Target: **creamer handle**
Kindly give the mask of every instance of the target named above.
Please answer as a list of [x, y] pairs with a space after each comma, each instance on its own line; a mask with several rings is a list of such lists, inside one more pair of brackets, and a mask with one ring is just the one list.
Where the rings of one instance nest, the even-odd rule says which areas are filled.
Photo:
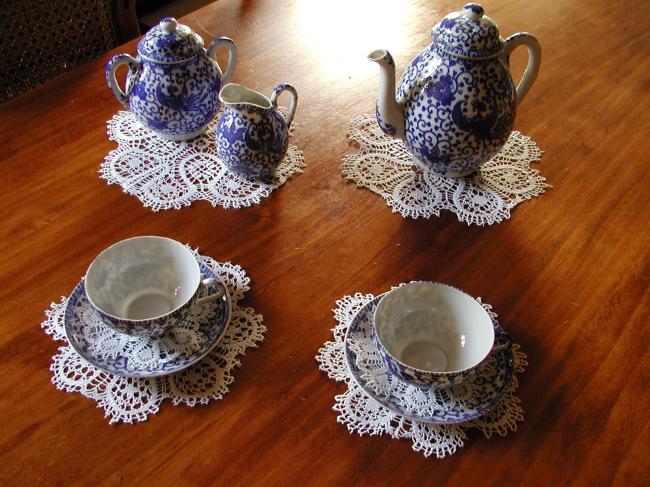
[[289, 92], [292, 98], [288, 112], [287, 116], [285, 118], [288, 127], [290, 127], [294, 117], [298, 98], [297, 92], [295, 88], [291, 85], [287, 83], [282, 83], [274, 89], [270, 99], [274, 108], [277, 109], [277, 99], [281, 92], [285, 91]]

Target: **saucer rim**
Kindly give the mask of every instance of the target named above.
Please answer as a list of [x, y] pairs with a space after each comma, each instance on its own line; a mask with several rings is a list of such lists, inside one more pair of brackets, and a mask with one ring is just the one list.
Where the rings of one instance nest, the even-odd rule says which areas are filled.
[[[69, 345], [74, 349], [77, 354], [93, 366], [107, 373], [114, 375], [128, 378], [143, 379], [162, 377], [178, 373], [194, 365], [208, 355], [219, 343], [230, 325], [233, 311], [232, 306], [232, 301], [228, 287], [219, 277], [216, 272], [204, 263], [199, 261], [202, 279], [207, 278], [216, 278], [223, 284], [225, 291], [224, 295], [227, 307], [227, 316], [222, 331], [216, 335], [213, 342], [200, 354], [181, 367], [169, 371], [155, 372], [140, 371], [135, 373], [124, 370], [117, 371], [109, 369], [97, 363], [87, 354], [81, 351], [76, 340], [70, 339], [71, 331], [69, 322], [67, 318], [68, 312], [68, 308], [71, 302], [70, 298], [80, 287], [84, 287], [84, 277], [79, 281], [71, 293], [67, 300], [63, 315], [64, 325], [64, 334]], [[160, 338], [131, 336], [136, 339], [158, 340]], [[114, 332], [119, 334], [120, 332], [113, 330]]]
[[[350, 327], [359, 314], [374, 303], [379, 301], [386, 293], [382, 293], [365, 303], [356, 312], [348, 324], [343, 342], [343, 350], [345, 358], [345, 363], [348, 370], [355, 383], [374, 400], [394, 413], [412, 421], [423, 423], [442, 425], [455, 424], [460, 424], [472, 421], [488, 413], [496, 407], [505, 394], [514, 374], [514, 356], [511, 350], [505, 350], [501, 352], [509, 355], [509, 359], [506, 357], [504, 370], [506, 374], [503, 387], [495, 396], [493, 401], [488, 405], [484, 411], [469, 419], [455, 420], [440, 420], [418, 417], [403, 411], [398, 411], [380, 396], [378, 396], [354, 370], [351, 364], [352, 359], [356, 362], [356, 355], [349, 346]], [[491, 316], [495, 330], [503, 329], [496, 319]], [[398, 377], [392, 375], [402, 383], [409, 384]], [[374, 313], [369, 317], [373, 319]], [[374, 341], [372, 341], [374, 348], [375, 346]]]

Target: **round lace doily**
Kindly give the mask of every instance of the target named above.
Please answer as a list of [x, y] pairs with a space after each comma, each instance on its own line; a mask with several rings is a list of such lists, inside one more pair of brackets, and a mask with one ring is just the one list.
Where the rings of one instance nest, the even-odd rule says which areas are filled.
[[[240, 307], [238, 303], [249, 289], [250, 279], [241, 267], [228, 262], [223, 264], [205, 256], [200, 256], [203, 263], [212, 269], [228, 288], [232, 302], [231, 321], [222, 339], [212, 351], [200, 361], [186, 369], [171, 375], [152, 378], [132, 378], [115, 375], [96, 368], [80, 356], [67, 341], [64, 329], [64, 315], [67, 298], [63, 296], [59, 303], [52, 303], [41, 326], [54, 340], [64, 342], [54, 357], [51, 365], [52, 381], [57, 388], [69, 392], [77, 392], [95, 401], [109, 419], [109, 423], [132, 423], [146, 420], [150, 414], [156, 414], [163, 400], [168, 399], [175, 405], [184, 404], [191, 407], [220, 399], [227, 393], [234, 380], [233, 369], [240, 365], [239, 357], [250, 347], [257, 347], [264, 338], [266, 328], [262, 323], [262, 316], [255, 313], [252, 308]], [[139, 349], [137, 360], [144, 363], [156, 359], [157, 349], [144, 346]]]
[[[347, 427], [350, 432], [355, 432], [361, 435], [381, 435], [386, 434], [393, 438], [410, 439], [413, 450], [421, 452], [427, 457], [433, 454], [440, 458], [453, 454], [463, 446], [467, 437], [465, 431], [469, 428], [476, 428], [489, 438], [494, 434], [505, 436], [508, 432], [517, 430], [517, 423], [523, 421], [524, 415], [520, 400], [515, 395], [518, 385], [517, 377], [513, 375], [511, 385], [494, 408], [478, 418], [467, 422], [455, 424], [435, 424], [409, 419], [385, 407], [363, 390], [352, 376], [346, 363], [345, 352], [345, 338], [347, 330], [355, 316], [364, 306], [376, 297], [372, 295], [358, 293], [353, 296], [346, 296], [337, 301], [334, 315], [338, 323], [333, 329], [334, 340], [325, 343], [316, 356], [322, 370], [333, 380], [345, 383], [347, 388], [344, 393], [336, 396], [333, 409], [338, 412], [337, 421]], [[514, 373], [522, 373], [527, 365], [526, 357], [516, 343], [513, 347]], [[410, 409], [415, 410], [428, 408], [429, 404], [418, 404], [418, 394], [405, 395], [404, 401], [411, 401]], [[372, 347], [372, 340], [367, 340], [368, 347]], [[484, 305], [492, 315], [490, 305]], [[371, 351], [366, 350], [366, 358]], [[360, 341], [355, 347], [363, 345]]]
[[456, 214], [459, 220], [468, 224], [484, 225], [498, 223], [510, 217], [510, 210], [523, 201], [539, 196], [549, 186], [538, 171], [530, 168], [530, 163], [541, 160], [541, 151], [531, 139], [515, 131], [500, 152], [489, 162], [481, 166], [476, 174], [460, 179], [444, 178], [425, 171], [413, 163], [412, 157], [402, 142], [385, 135], [378, 126], [374, 115], [367, 114], [351, 119], [348, 138], [359, 145], [359, 152], [345, 156], [341, 168], [343, 176], [355, 182], [357, 186], [366, 188], [382, 196], [393, 211], [410, 218], [439, 216], [441, 210], [446, 209]]
[[295, 146], [290, 145], [273, 181], [268, 183], [249, 180], [232, 173], [222, 164], [217, 155], [215, 129], [219, 114], [201, 137], [185, 142], [174, 142], [163, 139], [141, 124], [131, 112], [120, 111], [109, 120], [107, 126], [109, 139], [118, 142], [118, 148], [109, 152], [100, 168], [100, 176], [110, 184], [118, 184], [127, 193], [137, 197], [145, 206], [155, 211], [180, 208], [189, 205], [196, 200], [207, 200], [214, 206], [238, 208], [259, 204], [263, 198], [282, 185], [293, 175], [302, 171], [305, 165], [302, 153]]

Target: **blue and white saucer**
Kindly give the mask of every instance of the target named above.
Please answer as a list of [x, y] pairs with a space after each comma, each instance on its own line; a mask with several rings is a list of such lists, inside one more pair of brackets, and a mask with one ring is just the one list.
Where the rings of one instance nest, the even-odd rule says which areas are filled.
[[[387, 408], [400, 415], [412, 420], [436, 424], [449, 424], [466, 422], [475, 419], [491, 410], [508, 390], [512, 382], [514, 364], [512, 350], [503, 350], [492, 354], [478, 367], [475, 373], [460, 384], [447, 389], [437, 389], [413, 386], [390, 373], [378, 352], [371, 335], [371, 327], [375, 309], [383, 295], [379, 295], [360, 309], [349, 325], [345, 339], [345, 356], [350, 373], [359, 386], [371, 397]], [[501, 326], [493, 319], [495, 329], [501, 332]]]
[[[64, 328], [69, 343], [83, 358], [100, 369], [116, 375], [140, 378], [161, 376], [176, 373], [196, 363], [208, 354], [216, 345], [225, 333], [231, 318], [231, 299], [227, 288], [223, 298], [194, 307], [184, 322], [159, 338], [141, 337], [131, 336], [117, 332], [103, 323], [95, 313], [86, 296], [83, 279], [76, 287], [68, 299], [64, 316]], [[219, 278], [214, 271], [200, 261], [201, 278]]]

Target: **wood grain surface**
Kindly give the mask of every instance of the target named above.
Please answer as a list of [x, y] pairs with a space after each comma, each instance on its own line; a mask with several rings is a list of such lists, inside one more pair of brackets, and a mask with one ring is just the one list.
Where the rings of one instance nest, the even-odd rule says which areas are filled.
[[[378, 81], [377, 66], [364, 58], [374, 48], [390, 48], [400, 71], [430, 40], [430, 29], [441, 17], [463, 5], [449, 0], [377, 1], [221, 0], [182, 19], [206, 39], [225, 34], [237, 40], [240, 61], [233, 80], [268, 94], [281, 81], [293, 83], [300, 95], [293, 141], [304, 153], [308, 168], [257, 206], [233, 211], [198, 202], [187, 208], [156, 213], [97, 176], [100, 162], [115, 145], [106, 138], [106, 121], [121, 108], [105, 84], [103, 70], [108, 54], [0, 107], [1, 260], [0, 379], [0, 485], [142, 485], [648, 485], [650, 456], [649, 249], [650, 24], [650, 2], [485, 0], [485, 11], [499, 24], [503, 37], [522, 30], [535, 34], [544, 48], [540, 76], [519, 110], [515, 128], [534, 139], [544, 152], [539, 168], [552, 186], [544, 196], [521, 204], [503, 224], [482, 228], [462, 224], [448, 211], [431, 220], [409, 220], [391, 212], [380, 197], [343, 180], [338, 169], [343, 156], [355, 150], [345, 135], [351, 117], [373, 111]], [[263, 314], [269, 332], [263, 345], [245, 356], [225, 399], [195, 408], [163, 404], [159, 413], [141, 424], [110, 426], [92, 400], [53, 388], [49, 366], [58, 346], [39, 327], [49, 303], [69, 294], [97, 253], [119, 239], [154, 233], [189, 243], [216, 259], [242, 264], [253, 280], [244, 304]], [[441, 461], [412, 451], [410, 442], [349, 434], [330, 407], [345, 387], [320, 373], [313, 356], [331, 336], [335, 300], [356, 292], [380, 293], [401, 282], [415, 279], [446, 281], [492, 304], [502, 323], [529, 356], [530, 368], [520, 377], [520, 393], [527, 418], [516, 433], [489, 439], [471, 432], [463, 450]], [[526, 52], [517, 52], [512, 61], [516, 79], [522, 70]], [[135, 53], [135, 41], [114, 51]]]

